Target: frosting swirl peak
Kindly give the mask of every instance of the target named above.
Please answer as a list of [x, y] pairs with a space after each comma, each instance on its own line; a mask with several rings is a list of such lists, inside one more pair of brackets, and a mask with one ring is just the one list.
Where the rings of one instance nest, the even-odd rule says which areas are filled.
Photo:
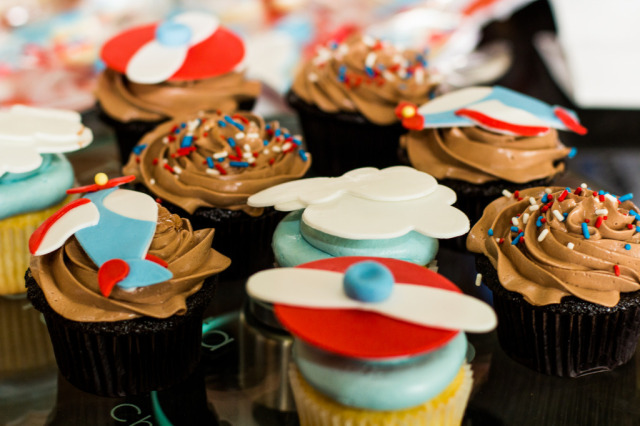
[[607, 193], [578, 188], [574, 192], [558, 187], [551, 188], [548, 194], [544, 188], [538, 187], [520, 191], [512, 197], [501, 197], [487, 206], [481, 219], [472, 229], [467, 240], [468, 250], [486, 255], [496, 269], [501, 284], [508, 290], [522, 294], [527, 301], [534, 305], [545, 305], [560, 302], [563, 297], [572, 295], [589, 302], [607, 306], [614, 306], [619, 302], [621, 292], [640, 291], [640, 233], [637, 226], [638, 209], [631, 201], [618, 199]]

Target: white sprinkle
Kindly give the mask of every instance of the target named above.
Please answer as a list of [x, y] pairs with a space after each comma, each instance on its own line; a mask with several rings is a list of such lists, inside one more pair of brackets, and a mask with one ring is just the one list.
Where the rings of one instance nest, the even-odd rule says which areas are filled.
[[162, 140], [163, 144], [167, 144], [169, 143], [169, 139], [168, 137], [164, 137]]
[[478, 273], [476, 276], [475, 282], [475, 286], [479, 287], [481, 285], [482, 281], [482, 274]]
[[618, 201], [618, 199], [611, 194], [607, 193], [606, 195], [605, 193], [605, 197], [609, 199], [609, 200], [613, 202], [617, 205]]
[[407, 73], [405, 68], [399, 68], [397, 72], [398, 76], [402, 79], [405, 79], [407, 77]]
[[505, 188], [502, 192], [503, 195], [508, 198], [511, 198], [513, 194], [509, 191], [506, 189]]
[[250, 152], [247, 152], [243, 153], [243, 158], [254, 158], [252, 153]]
[[347, 45], [345, 44], [341, 44], [336, 51], [336, 53], [334, 56], [338, 59], [342, 59], [343, 56], [348, 53], [349, 49]]
[[276, 145], [272, 147], [272, 150], [275, 152], [281, 152], [282, 150], [283, 149], [279, 146]]
[[533, 205], [537, 205], [537, 203], [534, 197], [530, 197], [529, 200], [530, 204]]
[[403, 57], [399, 53], [393, 56], [392, 62], [395, 64], [399, 64], [403, 61]]
[[365, 66], [369, 67], [373, 67], [377, 58], [377, 54], [374, 52], [370, 52], [367, 56], [365, 60]]
[[549, 230], [550, 229], [546, 228], [542, 230], [542, 231], [537, 238], [538, 242], [542, 242], [545, 238], [549, 232]]
[[168, 159], [164, 158], [163, 160], [163, 164], [167, 164], [168, 163]]
[[325, 62], [331, 58], [332, 54], [330, 50], [326, 48], [322, 47], [320, 47], [317, 51], [315, 56], [312, 61], [313, 64], [317, 66], [318, 65]]
[[188, 131], [192, 132], [198, 127], [201, 122], [199, 119], [195, 119], [195, 120], [188, 121], [187, 124]]
[[519, 221], [517, 217], [512, 217], [511, 223], [512, 221], [513, 226], [519, 226]]
[[260, 138], [260, 137], [259, 133], [251, 132], [253, 133], [247, 133], [247, 138], [254, 139]]
[[224, 158], [228, 156], [228, 153], [225, 151], [221, 151], [223, 152], [218, 152], [213, 154], [213, 158], [216, 159]]
[[608, 215], [608, 210], [606, 209], [596, 209], [595, 212], [596, 215]]
[[251, 146], [248, 144], [244, 144], [243, 149], [248, 152], [252, 151], [251, 150]]
[[498, 242], [499, 244], [500, 239], [501, 238], [497, 237], [495, 238], [496, 242]]
[[255, 159], [251, 154], [251, 156], [247, 158], [247, 162], [250, 164], [251, 164], [255, 163]]
[[265, 149], [261, 152], [266, 155], [269, 154], [270, 150], [269, 152], [269, 149]]
[[319, 80], [318, 75], [316, 73], [310, 72], [308, 75], [308, 80], [315, 83], [316, 82]]
[[175, 165], [177, 166], [173, 166], [174, 172], [175, 172], [177, 176], [178, 175], [182, 173], [182, 169], [179, 166]]
[[240, 140], [245, 138], [245, 134], [243, 132], [239, 132], [237, 133], [236, 134], [234, 138], [237, 140]]
[[579, 186], [583, 189], [587, 189], [588, 187], [589, 186], [585, 183], [583, 183]]
[[204, 170], [206, 171], [206, 173], [213, 175], [220, 175], [220, 172], [216, 169], [208, 168]]
[[382, 73], [382, 75], [385, 79], [389, 81], [393, 81], [395, 80], [395, 76], [390, 71], [386, 70], [385, 69]]
[[540, 209], [540, 205], [533, 205], [529, 207], [529, 210], [533, 212], [534, 211], [536, 211]]
[[156, 183], [155, 179], [152, 178], [149, 180], [150, 184], [154, 185]]
[[287, 142], [283, 144], [282, 149], [286, 151], [287, 150], [291, 148], [292, 144], [289, 142]]
[[551, 194], [552, 192], [551, 188], [546, 188], [545, 191], [547, 194]]
[[423, 84], [424, 80], [424, 69], [421, 67], [419, 67], [415, 69], [414, 76], [417, 84]]
[[567, 242], [567, 247], [572, 250], [573, 250], [575, 245], [574, 244], [574, 243], [569, 242], [568, 244]]
[[523, 224], [527, 224], [528, 221], [530, 216], [528, 213], [524, 213], [523, 216]]
[[361, 39], [364, 44], [370, 47], [374, 46], [376, 43], [375, 39], [370, 36], [366, 35], [361, 38]]
[[564, 216], [558, 211], [560, 210], [555, 209], [552, 211], [553, 215], [557, 218], [557, 220], [561, 222], [564, 221]]

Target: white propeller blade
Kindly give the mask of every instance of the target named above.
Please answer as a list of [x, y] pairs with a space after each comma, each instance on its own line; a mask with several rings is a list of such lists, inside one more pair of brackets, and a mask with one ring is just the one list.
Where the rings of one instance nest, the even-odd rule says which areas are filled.
[[420, 325], [451, 330], [461, 330], [471, 332], [488, 332], [495, 328], [497, 321], [493, 309], [485, 303], [470, 296], [450, 291], [404, 283], [395, 283], [391, 296], [383, 302], [373, 303], [362, 302], [349, 298], [343, 290], [343, 282], [344, 274], [330, 271], [299, 268], [278, 268], [261, 271], [249, 278], [247, 285], [247, 293], [252, 297], [266, 302], [310, 308], [357, 309], [379, 313], [397, 319]]
[[127, 65], [126, 72], [127, 77], [132, 81], [142, 84], [154, 84], [167, 80], [181, 68], [187, 55], [188, 50], [188, 46], [173, 47], [165, 46], [154, 40], [141, 47], [132, 57]]

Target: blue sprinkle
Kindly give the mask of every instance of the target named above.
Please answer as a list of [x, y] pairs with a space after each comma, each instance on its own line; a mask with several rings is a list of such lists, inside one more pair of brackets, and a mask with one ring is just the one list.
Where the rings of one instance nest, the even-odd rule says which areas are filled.
[[235, 148], [236, 144], [235, 140], [233, 138], [229, 137], [227, 139], [228, 144], [233, 148]]
[[225, 114], [224, 118], [226, 122], [234, 126], [239, 129], [239, 130], [244, 131], [244, 126], [241, 124], [232, 119], [230, 116], [226, 115]]
[[217, 160], [217, 161], [221, 163], [225, 161], [225, 157], [222, 157]]
[[264, 146], [266, 146], [270, 143], [269, 142], [268, 140], [264, 140], [263, 143]]
[[191, 135], [186, 135], [182, 140], [180, 146], [182, 148], [188, 147], [191, 146], [193, 140], [193, 136]]
[[435, 91], [432, 90], [429, 94], [429, 96], [428, 94], [430, 100], [434, 99], [436, 96], [436, 95]]
[[346, 73], [347, 69], [346, 65], [342, 65], [339, 69], [339, 75], [338, 77], [339, 81], [344, 82], [346, 79]]
[[620, 197], [619, 196], [619, 201], [622, 202], [629, 200], [633, 198], [633, 194], [631, 193], [627, 193], [629, 194], [624, 195]]
[[636, 226], [636, 232], [640, 232], [640, 226]]
[[536, 221], [536, 225], [537, 227], [541, 227], [542, 225], [542, 216], [539, 216]]
[[214, 162], [212, 157], [207, 157], [206, 159], [208, 167], [210, 168], [214, 168]]
[[376, 68], [381, 72], [383, 72], [386, 68], [385, 66], [381, 64], [377, 64]]
[[302, 142], [302, 141], [296, 138], [293, 138], [292, 140], [297, 146], [301, 146]]
[[180, 127], [184, 129], [185, 127], [186, 129], [186, 123], [182, 122], [184, 123], [181, 123]]
[[640, 214], [634, 211], [635, 210], [630, 210], [629, 213], [630, 214], [636, 218], [637, 220], [639, 215], [640, 217]]
[[279, 128], [277, 129], [276, 129], [274, 134], [275, 134], [276, 137], [279, 137], [281, 134], [282, 133], [280, 128]]
[[488, 235], [491, 236], [495, 235], [494, 234], [494, 233], [493, 229], [489, 229], [488, 231]]
[[333, 41], [329, 43], [329, 47], [333, 50], [334, 50], [338, 47], [338, 43], [334, 41]]
[[516, 226], [512, 226], [511, 229], [512, 232], [518, 232], [521, 230]]
[[268, 123], [265, 127], [266, 130], [270, 130], [271, 129], [271, 125], [269, 124]]
[[248, 167], [249, 165], [249, 163], [248, 162], [238, 161], [230, 161], [229, 164], [229, 166], [236, 167]]
[[226, 123], [224, 121], [220, 120], [219, 119], [218, 124], [219, 126], [223, 128], [226, 127]]
[[574, 146], [570, 151], [568, 155], [569, 160], [570, 159], [574, 158], [577, 153], [577, 150]]
[[177, 127], [174, 132], [174, 134], [179, 134], [181, 130], [181, 127]]
[[565, 217], [564, 218], [568, 217], [568, 213], [566, 212], [565, 212], [561, 214]]
[[286, 140], [287, 139], [292, 136], [288, 133], [284, 133], [283, 136]]
[[517, 245], [524, 234], [524, 232], [520, 232], [517, 236], [512, 242], [511, 244], [513, 245]]
[[599, 190], [598, 193], [600, 195], [604, 195], [605, 193], [605, 191], [603, 190]]
[[584, 221], [581, 225], [584, 238], [589, 240], [590, 236], [587, 223], [585, 222]]
[[541, 199], [542, 204], [543, 203], [547, 203], [548, 199], [548, 194], [545, 193]]
[[136, 155], [140, 155], [140, 154], [147, 146], [147, 144], [142, 144], [144, 145], [138, 145], [136, 146], [132, 149], [133, 151]]
[[627, 250], [631, 250], [631, 245], [629, 244], [625, 244], [624, 248]]
[[365, 70], [367, 75], [372, 78], [375, 77], [375, 73], [373, 69], [371, 67], [367, 66], [365, 66]]
[[298, 152], [303, 161], [307, 161], [308, 159], [308, 157], [306, 153], [303, 149], [299, 149]]

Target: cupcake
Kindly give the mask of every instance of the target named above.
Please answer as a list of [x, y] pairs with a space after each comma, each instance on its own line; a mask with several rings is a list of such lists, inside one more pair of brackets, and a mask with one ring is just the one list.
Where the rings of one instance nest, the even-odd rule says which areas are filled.
[[463, 295], [457, 287], [440, 275], [414, 264], [393, 259], [358, 257], [344, 257], [317, 261], [302, 265], [298, 268], [281, 268], [262, 271], [250, 278], [247, 284], [247, 291], [251, 297], [275, 304], [275, 311], [279, 320], [295, 337], [293, 350], [295, 366], [291, 367], [290, 376], [298, 411], [302, 425], [354, 425], [423, 424], [460, 425], [471, 389], [472, 373], [466, 361], [467, 341], [463, 330], [477, 332], [490, 331], [495, 325], [495, 315], [489, 306], [472, 297]]
[[218, 111], [230, 112], [240, 109], [250, 110], [260, 93], [261, 87], [260, 82], [247, 80], [241, 67], [245, 54], [244, 43], [238, 36], [220, 25], [214, 16], [200, 12], [182, 12], [165, 21], [133, 28], [119, 34], [106, 42], [101, 51], [101, 58], [107, 66], [98, 79], [96, 95], [105, 120], [115, 128], [123, 164], [127, 161], [132, 148], [144, 134], [163, 122], [171, 118], [201, 111]]
[[456, 201], [456, 194], [450, 189], [438, 184], [432, 176], [405, 166], [396, 166], [381, 170], [370, 168], [356, 169], [336, 178], [314, 178], [285, 183], [265, 190], [250, 197], [248, 204], [257, 207], [274, 206], [276, 210], [291, 211], [278, 225], [273, 236], [272, 245], [277, 264], [284, 267], [294, 266], [316, 260], [344, 256], [373, 256], [400, 259], [424, 266], [433, 261], [438, 250], [438, 238], [453, 238], [469, 231], [469, 220], [462, 212], [450, 205]]
[[28, 248], [29, 235], [48, 217], [70, 200], [65, 190], [74, 184], [74, 173], [71, 164], [61, 153], [73, 151], [88, 145], [92, 140], [92, 132], [81, 124], [79, 113], [71, 111], [37, 108], [22, 106], [16, 106], [0, 112], [0, 139], [3, 150], [0, 160], [0, 295], [24, 293], [24, 274], [28, 267], [30, 255]]
[[253, 272], [273, 265], [273, 257], [268, 245], [274, 230], [283, 215], [275, 210], [248, 206], [247, 199], [252, 195], [266, 188], [304, 176], [310, 167], [311, 156], [300, 147], [301, 139], [280, 126], [278, 122], [266, 122], [259, 116], [245, 111], [230, 115], [213, 113], [185, 117], [165, 123], [146, 135], [134, 151], [124, 169], [125, 174], [134, 174], [140, 188], [158, 198], [167, 209], [189, 219], [195, 229], [216, 228], [214, 248], [233, 259], [232, 268], [223, 275], [228, 279], [245, 278]]
[[457, 206], [466, 212], [473, 224], [479, 219], [485, 206], [505, 190], [512, 192], [527, 187], [550, 184], [554, 178], [565, 170], [565, 160], [575, 154], [575, 150], [567, 148], [559, 141], [556, 129], [570, 130], [580, 134], [586, 133], [586, 129], [580, 125], [573, 112], [557, 106], [551, 106], [532, 98], [499, 86], [466, 88], [439, 97], [420, 107], [407, 103], [401, 103], [396, 111], [404, 126], [412, 130], [402, 137], [400, 142], [407, 162], [417, 169], [431, 174], [443, 184], [452, 188], [458, 195]]
[[365, 166], [382, 168], [398, 164], [398, 139], [404, 131], [393, 111], [399, 101], [409, 101], [416, 104], [423, 104], [431, 98], [437, 85], [436, 78], [427, 65], [426, 53], [412, 50], [402, 50], [387, 42], [360, 35], [353, 35], [340, 43], [333, 41], [326, 46], [320, 47], [314, 57], [302, 64], [295, 77], [292, 87], [287, 96], [288, 102], [298, 113], [307, 145], [315, 155], [313, 169], [319, 175], [338, 176], [350, 170]]
[[85, 196], [66, 206], [40, 226], [30, 239], [29, 246], [33, 254], [26, 280], [28, 296], [35, 308], [44, 314], [60, 373], [65, 379], [82, 390], [104, 396], [119, 396], [143, 393], [168, 387], [185, 379], [197, 366], [200, 356], [202, 316], [213, 295], [216, 275], [229, 265], [229, 259], [210, 248], [214, 229], [194, 231], [188, 221], [170, 213], [146, 194], [116, 188], [119, 184], [129, 181], [134, 177], [117, 178], [107, 182], [105, 175], [97, 175], [95, 185], [74, 189], [73, 192], [88, 192]]
[[640, 333], [640, 280], [639, 276], [640, 230], [637, 223], [638, 209], [630, 200], [631, 195], [616, 197], [603, 191], [595, 191], [583, 186], [575, 189], [555, 187], [549, 188], [539, 187], [522, 190], [519, 198], [502, 196], [488, 205], [482, 217], [469, 234], [467, 244], [469, 250], [478, 254], [477, 267], [485, 284], [492, 290], [495, 308], [499, 319], [498, 335], [501, 346], [511, 358], [537, 371], [552, 375], [574, 377], [612, 369], [627, 362], [633, 356]]

